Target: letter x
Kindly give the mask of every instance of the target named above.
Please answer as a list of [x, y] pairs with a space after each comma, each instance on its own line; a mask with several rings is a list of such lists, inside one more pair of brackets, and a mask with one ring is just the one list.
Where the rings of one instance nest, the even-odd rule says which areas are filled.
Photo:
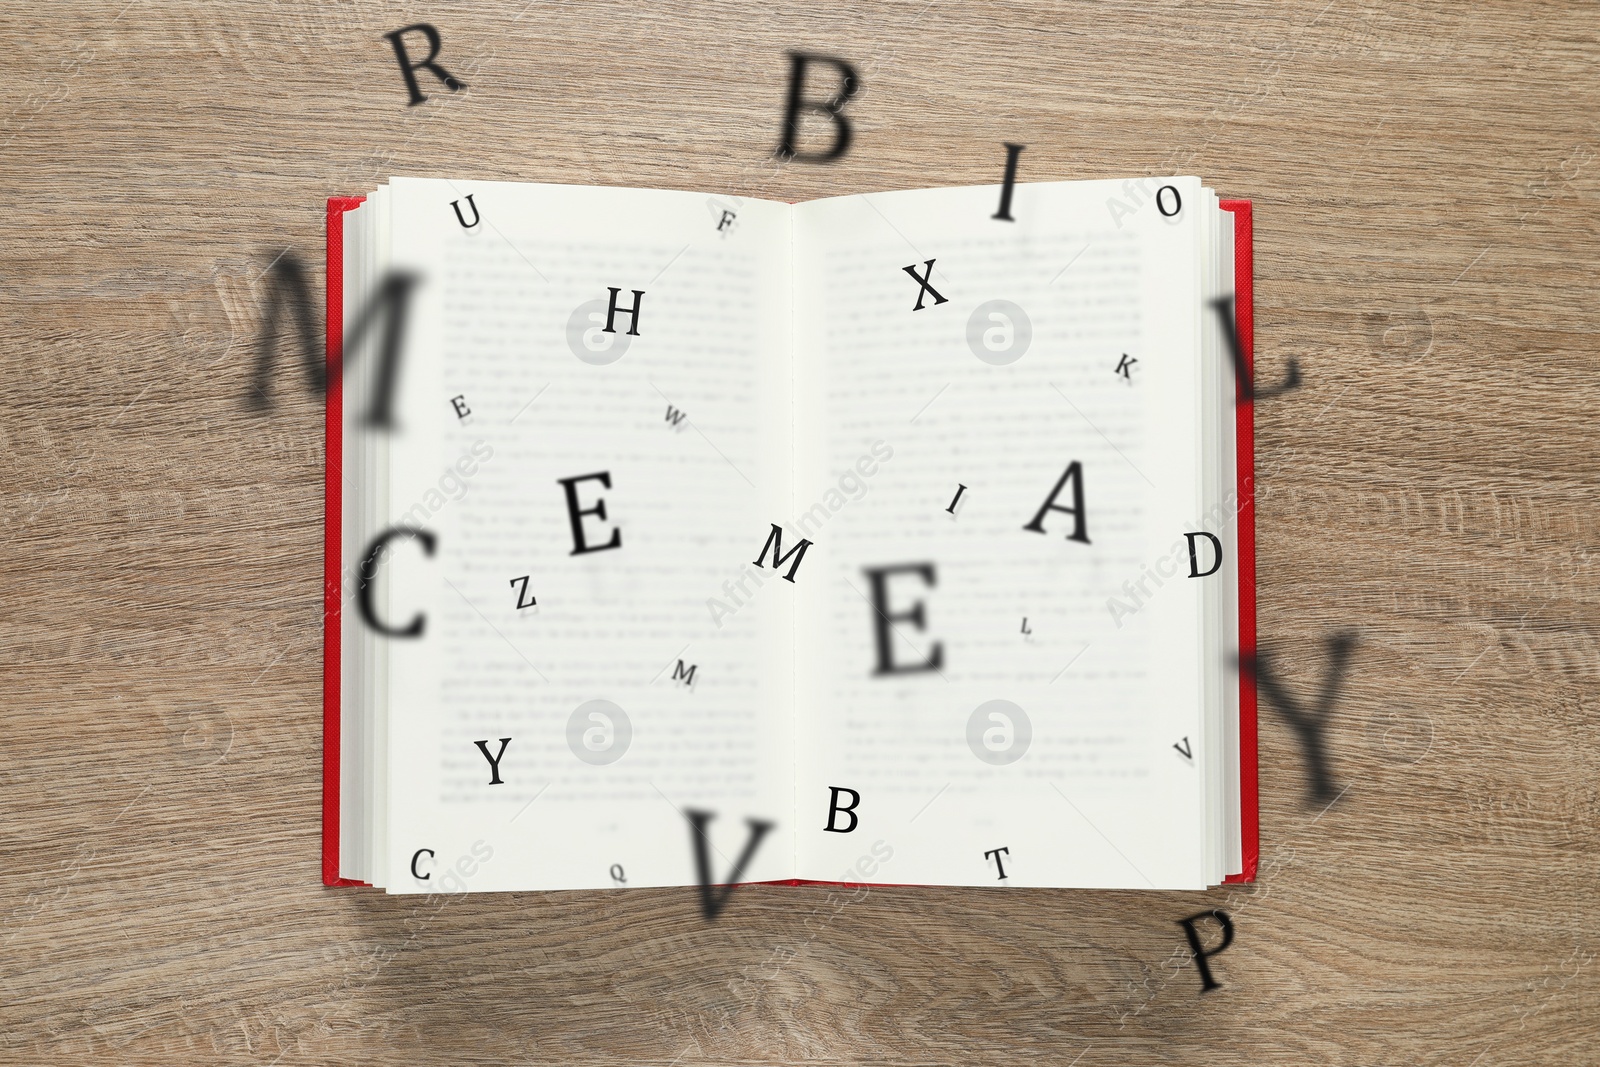
[[935, 300], [935, 306], [949, 301], [930, 285], [931, 275], [935, 260], [930, 258], [926, 263], [926, 275], [918, 275], [914, 268], [914, 264], [906, 266], [902, 269], [919, 283], [920, 287], [914, 311], [924, 309], [923, 299], [924, 293], [931, 293]]

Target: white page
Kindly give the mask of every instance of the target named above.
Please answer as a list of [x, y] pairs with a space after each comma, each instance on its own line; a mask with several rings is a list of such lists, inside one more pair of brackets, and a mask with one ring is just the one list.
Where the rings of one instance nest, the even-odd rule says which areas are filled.
[[[390, 642], [365, 629], [364, 653], [371, 664], [370, 675], [374, 680], [372, 700], [369, 705], [366, 757], [370, 785], [369, 834], [366, 848], [370, 882], [381, 888], [389, 883], [383, 858], [387, 849], [389, 761], [388, 740], [389, 672]], [[346, 374], [346, 383], [360, 383], [356, 402], [349, 415], [358, 422], [364, 465], [371, 475], [367, 505], [370, 533], [390, 525], [382, 518], [390, 514], [393, 489], [391, 443], [389, 434], [365, 425], [370, 395], [375, 389], [380, 341], [378, 330], [372, 329], [363, 346], [365, 352]], [[370, 297], [381, 282], [392, 255], [392, 205], [388, 188], [378, 188], [370, 198], [375, 211], [372, 224], [374, 239], [369, 246], [364, 283]], [[385, 566], [374, 575], [375, 602], [387, 606], [393, 571]]]
[[[723, 584], [739, 578], [790, 501], [789, 412], [790, 255], [788, 206], [751, 200], [732, 205], [700, 193], [403, 179], [392, 181], [393, 265], [422, 273], [396, 407], [391, 522], [413, 508], [439, 540], [432, 559], [406, 546], [387, 563], [393, 621], [427, 613], [423, 639], [390, 642], [389, 846], [381, 861], [390, 891], [554, 889], [696, 884], [688, 809], [710, 810], [712, 880], [723, 881], [746, 842], [750, 817], [774, 822], [740, 880], [790, 877], [793, 598], [780, 580], [731, 605]], [[620, 705], [631, 724], [631, 744], [615, 763], [589, 764], [568, 748], [569, 719], [597, 698]], [[562, 480], [601, 472], [612, 480], [573, 482], [582, 509], [604, 500], [607, 516], [583, 515], [586, 541], [599, 546], [621, 531], [621, 548], [577, 554]], [[606, 296], [618, 286], [624, 310], [644, 290], [636, 337], [624, 311], [608, 336], [578, 306]], [[519, 610], [512, 580], [525, 575], [538, 606]], [[495, 754], [506, 736], [497, 786], [476, 739]], [[693, 687], [672, 679], [678, 659], [697, 668]], [[595, 745], [607, 743], [602, 721], [583, 715]], [[620, 720], [612, 716], [609, 750], [619, 752]], [[713, 619], [712, 597], [737, 610]], [[567, 343], [575, 327], [583, 359]], [[668, 422], [669, 402], [687, 418]]]
[[1216, 313], [1209, 308], [1211, 301], [1232, 291], [1223, 285], [1220, 235], [1221, 217], [1214, 191], [1205, 188], [1200, 220], [1204, 234], [1198, 256], [1203, 266], [1202, 387], [1197, 396], [1201, 429], [1200, 448], [1203, 459], [1203, 504], [1207, 510], [1195, 515], [1190, 528], [1217, 537], [1223, 559], [1217, 560], [1212, 553], [1217, 547], [1205, 539], [1197, 539], [1197, 555], [1202, 570], [1210, 570], [1215, 563], [1218, 570], [1197, 583], [1202, 593], [1205, 696], [1203, 771], [1207, 820], [1206, 881], [1210, 884], [1219, 883], [1226, 874], [1226, 817], [1223, 811], [1225, 764], [1223, 729], [1224, 670], [1222, 649], [1225, 642], [1224, 597], [1229, 552], [1221, 520], [1223, 421], [1232, 416], [1231, 407], [1225, 411], [1219, 358], [1223, 333]]
[[[1201, 509], [1200, 184], [1196, 178], [1147, 182], [1137, 211], [1117, 217], [1109, 202], [1130, 203], [1129, 183], [1096, 182], [1017, 185], [1008, 222], [994, 219], [1000, 187], [882, 193], [812, 202], [796, 208], [796, 509], [821, 503], [798, 582], [805, 596], [798, 670], [796, 816], [801, 877], [925, 884], [1204, 888], [1206, 843], [1203, 778], [1170, 748], [1187, 735], [1204, 761], [1201, 599], [1182, 536]], [[896, 661], [915, 664], [941, 645], [942, 669], [876, 677], [875, 617], [865, 567], [927, 562], [937, 567], [932, 589], [915, 573], [889, 579], [891, 615], [923, 605], [923, 627], [902, 619], [890, 636]], [[985, 763], [968, 746], [969, 719], [990, 700], [1013, 701], [1031, 721], [1032, 739], [1023, 757], [1005, 766]], [[1002, 298], [1022, 307], [1032, 326], [1029, 348], [1011, 364], [984, 361], [968, 343], [969, 322], [985, 303]], [[1072, 540], [1075, 516], [1050, 510], [1042, 534], [1025, 530], [1073, 461], [1081, 463], [1088, 545]], [[860, 793], [851, 833], [825, 833], [832, 786]], [[921, 286], [901, 268], [931, 260], [933, 285], [947, 301], [912, 310]], [[1114, 619], [1107, 600], [1143, 578], [1148, 593], [1136, 611]], [[880, 441], [891, 457], [878, 462], [838, 493], [841, 478]], [[1184, 207], [1167, 219], [1151, 198], [1160, 183], [1175, 186]], [[1002, 346], [1004, 321], [979, 318], [976, 333], [991, 329]], [[1124, 352], [1137, 360], [1126, 378], [1115, 371]], [[968, 486], [952, 515], [945, 511], [961, 483]], [[1070, 482], [1056, 502], [1072, 507]]]
[[[352, 804], [341, 808], [341, 875], [361, 881], [373, 881], [373, 855], [383, 827], [384, 795], [383, 716], [379, 713], [386, 700], [385, 647], [363, 622], [357, 598], [360, 566], [366, 544], [382, 525], [378, 517], [385, 513], [388, 489], [387, 440], [364, 425], [375, 376], [375, 331], [367, 330], [354, 346], [343, 350], [340, 376], [342, 436], [341, 543], [341, 711], [343, 731], [341, 737], [342, 797], [354, 795]], [[345, 339], [351, 338], [386, 258], [388, 218], [385, 190], [380, 190], [343, 216], [346, 241], [341, 327]], [[385, 576], [380, 573], [374, 594], [382, 600]]]
[[[359, 561], [365, 530], [362, 496], [364, 481], [348, 390], [341, 390], [341, 454], [327, 456], [327, 462], [339, 464], [341, 524], [340, 699], [340, 817], [339, 868], [342, 877], [365, 881], [367, 868], [364, 852], [370, 818], [366, 805], [368, 785], [364, 765], [367, 726], [364, 705], [372, 690], [361, 647], [365, 633], [354, 603], [354, 561]], [[342, 214], [343, 250], [341, 305], [347, 315], [363, 297], [364, 257], [368, 239], [365, 221], [371, 209], [363, 205]]]
[[[1223, 809], [1226, 819], [1226, 850], [1224, 868], [1230, 875], [1243, 872], [1241, 792], [1240, 675], [1235, 663], [1240, 649], [1239, 531], [1240, 527], [1236, 378], [1230, 351], [1224, 337], [1220, 342], [1217, 371], [1222, 411], [1221, 449], [1222, 523], [1218, 535], [1224, 543], [1225, 561], [1219, 575], [1221, 579], [1223, 624], [1220, 659], [1223, 666]], [[1233, 212], [1222, 212], [1220, 244], [1222, 259], [1221, 286], [1223, 293], [1236, 295], [1235, 222]]]

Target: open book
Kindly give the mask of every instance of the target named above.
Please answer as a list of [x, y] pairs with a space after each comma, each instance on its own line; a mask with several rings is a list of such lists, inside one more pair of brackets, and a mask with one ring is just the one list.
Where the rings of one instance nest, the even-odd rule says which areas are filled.
[[[403, 893], [663, 886], [787, 880], [946, 885], [1194, 889], [1255, 876], [1256, 849], [1255, 697], [1229, 660], [1255, 644], [1250, 403], [1236, 394], [1251, 348], [1249, 202], [1220, 200], [1195, 177], [1017, 184], [1001, 212], [1001, 186], [872, 193], [793, 204], [675, 191], [399, 178], [367, 197], [330, 200], [325, 881]], [[402, 330], [397, 359], [381, 358], [385, 324]]]

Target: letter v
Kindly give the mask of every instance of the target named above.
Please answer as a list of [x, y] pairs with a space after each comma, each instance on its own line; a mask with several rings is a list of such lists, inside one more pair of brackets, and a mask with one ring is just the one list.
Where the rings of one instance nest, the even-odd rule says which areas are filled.
[[708, 921], [714, 921], [727, 902], [735, 885], [765, 834], [775, 826], [772, 822], [750, 818], [746, 820], [752, 832], [743, 851], [734, 865], [720, 894], [714, 893], [711, 884], [711, 870], [707, 849], [708, 845], [707, 824], [715, 817], [713, 813], [693, 810], [684, 810], [690, 821], [704, 914]]

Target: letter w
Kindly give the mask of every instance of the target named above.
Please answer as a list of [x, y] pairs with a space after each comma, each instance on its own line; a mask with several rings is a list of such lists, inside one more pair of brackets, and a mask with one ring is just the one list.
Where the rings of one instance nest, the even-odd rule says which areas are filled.
[[666, 414], [666, 420], [676, 426], [682, 421], [686, 413], [677, 409], [669, 403]]
[[771, 548], [774, 561], [771, 569], [777, 570], [792, 556], [795, 561], [790, 566], [788, 573], [782, 576], [786, 581], [794, 582], [794, 576], [812, 542], [804, 538], [787, 554], [782, 554], [781, 541], [781, 528], [776, 524], [771, 524], [771, 533], [753, 564], [761, 568], [769, 547]]

